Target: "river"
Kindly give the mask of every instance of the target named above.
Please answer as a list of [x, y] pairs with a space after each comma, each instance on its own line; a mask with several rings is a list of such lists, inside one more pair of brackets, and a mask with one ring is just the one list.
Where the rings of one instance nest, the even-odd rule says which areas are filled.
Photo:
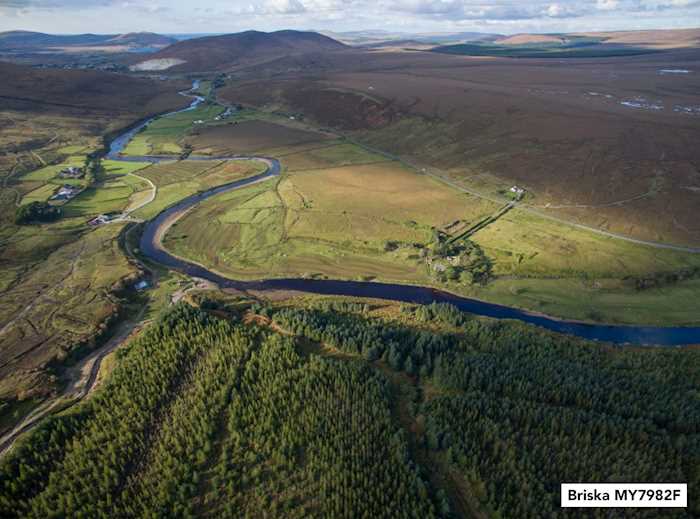
[[[427, 304], [434, 302], [450, 303], [464, 311], [483, 316], [501, 319], [514, 319], [553, 331], [572, 335], [586, 339], [622, 344], [639, 345], [677, 346], [700, 344], [700, 327], [666, 327], [593, 324], [557, 319], [523, 310], [459, 296], [432, 288], [388, 283], [315, 279], [271, 279], [256, 281], [241, 281], [224, 277], [201, 266], [173, 256], [164, 249], [161, 243], [163, 235], [172, 224], [194, 206], [211, 197], [269, 179], [280, 174], [280, 164], [276, 159], [261, 157], [194, 157], [187, 160], [262, 160], [269, 166], [265, 172], [258, 175], [226, 184], [189, 196], [165, 210], [153, 219], [147, 222], [140, 243], [141, 253], [150, 259], [168, 268], [216, 283], [223, 288], [260, 291], [287, 290], [316, 294], [364, 297], [412, 303]], [[114, 160], [136, 162], [159, 162], [165, 160], [177, 160], [177, 157], [146, 156], [125, 156], [121, 154], [133, 137], [151, 122], [152, 118], [126, 131], [112, 141], [107, 158]], [[205, 100], [199, 96], [193, 96], [194, 100], [188, 108], [160, 116], [165, 117], [194, 109]], [[194, 82], [193, 91], [198, 87], [198, 82]], [[181, 94], [191, 96], [186, 91]]]

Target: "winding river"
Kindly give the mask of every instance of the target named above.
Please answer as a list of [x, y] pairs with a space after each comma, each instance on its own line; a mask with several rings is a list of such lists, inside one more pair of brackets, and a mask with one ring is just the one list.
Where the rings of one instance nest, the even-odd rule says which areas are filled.
[[[197, 194], [191, 195], [165, 210], [153, 219], [147, 222], [140, 243], [140, 252], [150, 259], [168, 268], [216, 283], [223, 288], [260, 291], [279, 290], [289, 290], [317, 294], [364, 297], [423, 304], [438, 302], [450, 303], [462, 310], [478, 315], [501, 319], [514, 319], [558, 332], [577, 336], [586, 339], [604, 341], [619, 344], [677, 346], [700, 344], [700, 327], [658, 327], [591, 324], [557, 319], [519, 309], [462, 297], [432, 288], [388, 283], [308, 279], [271, 279], [256, 281], [240, 281], [227, 278], [196, 264], [172, 255], [162, 245], [162, 240], [166, 232], [175, 222], [198, 204], [211, 197], [233, 190], [243, 188], [279, 175], [281, 170], [279, 162], [275, 158], [255, 157], [192, 157], [187, 160], [255, 160], [267, 163], [267, 171], [255, 176], [225, 184]], [[156, 118], [152, 118], [130, 129], [112, 141], [107, 158], [112, 160], [136, 162], [159, 162], [165, 160], [177, 160], [177, 157], [145, 156], [123, 156], [122, 152], [135, 135]], [[201, 97], [182, 92], [186, 96], [195, 97], [192, 103], [188, 108], [160, 116], [165, 117], [194, 109], [205, 100]], [[198, 82], [194, 82], [193, 90], [197, 90]]]

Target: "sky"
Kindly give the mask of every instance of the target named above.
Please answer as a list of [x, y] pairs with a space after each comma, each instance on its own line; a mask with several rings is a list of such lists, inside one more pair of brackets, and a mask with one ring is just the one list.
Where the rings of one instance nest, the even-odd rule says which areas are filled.
[[117, 33], [143, 31], [166, 33], [225, 33], [253, 29], [267, 31], [282, 29], [342, 31], [373, 30], [413, 33], [457, 32], [471, 31], [506, 34], [525, 32], [559, 32], [700, 27], [700, 0], [347, 0], [40, 0], [0, 0], [0, 31], [21, 29], [53, 33]]

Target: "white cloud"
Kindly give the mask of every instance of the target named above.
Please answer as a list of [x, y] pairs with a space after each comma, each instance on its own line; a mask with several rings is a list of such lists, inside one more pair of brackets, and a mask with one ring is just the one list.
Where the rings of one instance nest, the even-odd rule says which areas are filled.
[[596, 8], [600, 10], [607, 11], [613, 10], [618, 8], [619, 4], [619, 0], [597, 0], [596, 4]]
[[272, 30], [281, 28], [347, 30], [374, 29], [433, 32], [464, 31], [503, 32], [554, 32], [674, 27], [700, 25], [700, 0], [366, 0], [196, 0], [99, 0], [0, 0], [0, 30], [17, 29], [18, 22], [9, 15], [22, 14], [22, 28], [52, 32], [119, 32], [130, 30], [134, 25], [159, 32], [234, 32], [247, 29]]
[[564, 5], [560, 3], [554, 3], [549, 5], [548, 5], [544, 11], [544, 13], [547, 17], [554, 18], [564, 18], [573, 17], [581, 15], [584, 11], [580, 8], [574, 6], [570, 6]]
[[267, 0], [265, 7], [266, 12], [269, 12], [281, 14], [297, 14], [306, 12], [306, 6], [299, 0]]

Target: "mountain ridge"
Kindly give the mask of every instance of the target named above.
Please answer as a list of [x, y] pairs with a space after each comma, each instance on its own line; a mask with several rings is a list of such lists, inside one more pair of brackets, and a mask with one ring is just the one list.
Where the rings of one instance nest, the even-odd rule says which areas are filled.
[[164, 47], [175, 43], [177, 39], [152, 32], [135, 32], [119, 34], [95, 34], [91, 33], [75, 34], [51, 34], [32, 31], [16, 30], [12, 31], [0, 32], [0, 50], [10, 50], [33, 51], [56, 47], [115, 47], [119, 46], [134, 47]]
[[315, 32], [284, 30], [274, 32], [248, 31], [218, 36], [212, 36], [180, 41], [149, 56], [147, 60], [140, 60], [132, 65], [132, 70], [140, 71], [147, 70], [169, 70], [185, 72], [212, 70], [219, 70], [294, 54], [339, 51], [349, 49], [346, 45], [331, 38]]

